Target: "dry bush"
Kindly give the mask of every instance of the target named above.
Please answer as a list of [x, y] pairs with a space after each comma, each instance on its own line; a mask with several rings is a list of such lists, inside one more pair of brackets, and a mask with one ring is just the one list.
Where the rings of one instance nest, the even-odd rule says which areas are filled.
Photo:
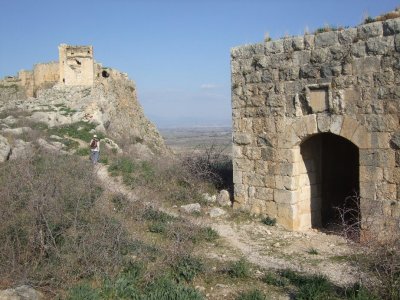
[[371, 206], [368, 211], [363, 211], [364, 216], [361, 216], [360, 209], [360, 199], [358, 195], [347, 198], [343, 206], [337, 209], [341, 220], [341, 226], [344, 237], [357, 242], [360, 247], [360, 252], [353, 256], [353, 262], [362, 272], [372, 275], [363, 281], [366, 287], [372, 294], [379, 295], [381, 299], [400, 300], [400, 234], [397, 229], [400, 227], [400, 219], [396, 223], [392, 228], [386, 228], [391, 232], [376, 232], [376, 219], [383, 218], [379, 213], [380, 211], [377, 207]]
[[191, 172], [192, 175], [201, 180], [203, 180], [212, 184], [218, 189], [228, 189], [229, 191], [233, 191], [233, 174], [232, 159], [225, 153], [228, 146], [226, 145], [221, 145], [211, 144], [186, 155], [181, 158], [184, 167]]
[[69, 156], [60, 156], [45, 154], [39, 154], [30, 160], [11, 161], [0, 165], [0, 220], [0, 277], [11, 282], [28, 282], [36, 285], [63, 286], [71, 282], [94, 274], [111, 273], [123, 263], [123, 257], [121, 250], [128, 242], [125, 232], [120, 224], [96, 208], [96, 203], [103, 192], [92, 173], [92, 165], [81, 161]]

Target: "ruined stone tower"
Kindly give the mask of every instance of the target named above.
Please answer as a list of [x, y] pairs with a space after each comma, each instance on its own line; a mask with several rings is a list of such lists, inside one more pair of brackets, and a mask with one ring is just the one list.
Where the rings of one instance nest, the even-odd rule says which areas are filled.
[[[291, 230], [303, 230], [315, 227], [325, 227], [338, 221], [337, 208], [352, 204], [351, 208], [360, 214], [364, 229], [382, 232], [399, 229], [400, 209], [400, 132], [399, 125], [400, 103], [400, 18], [376, 22], [352, 28], [288, 38], [252, 45], [238, 47], [231, 49], [233, 133], [234, 205], [258, 214], [266, 214], [277, 219], [278, 223]], [[357, 196], [352, 202], [350, 196]]]
[[85, 85], [89, 86], [93, 85], [94, 81], [94, 71], [93, 48], [92, 46], [72, 46], [64, 44], [59, 45], [59, 77], [60, 83], [67, 85]]

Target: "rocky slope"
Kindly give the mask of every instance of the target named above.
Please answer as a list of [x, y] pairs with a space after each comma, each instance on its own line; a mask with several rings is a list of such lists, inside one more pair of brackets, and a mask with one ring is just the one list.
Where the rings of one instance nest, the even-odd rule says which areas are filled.
[[99, 77], [92, 87], [68, 86], [57, 84], [50, 88], [37, 91], [37, 97], [24, 99], [21, 92], [17, 90], [13, 91], [10, 87], [0, 86], [0, 135], [1, 160], [7, 159], [14, 140], [11, 136], [18, 135], [32, 127], [38, 127], [38, 124], [45, 124], [46, 127], [51, 128], [70, 125], [75, 123], [86, 122], [96, 128], [92, 131], [100, 132], [114, 140], [126, 150], [133, 150], [147, 156], [169, 153], [163, 139], [157, 129], [146, 117], [136, 95], [136, 88], [134, 82], [128, 79], [126, 75], [108, 68], [108, 78]]

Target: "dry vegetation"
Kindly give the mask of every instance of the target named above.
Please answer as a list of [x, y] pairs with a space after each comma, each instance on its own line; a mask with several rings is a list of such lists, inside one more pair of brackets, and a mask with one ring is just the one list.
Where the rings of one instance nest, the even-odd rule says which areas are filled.
[[[158, 208], [204, 201], [201, 195], [205, 192], [214, 192], [221, 188], [230, 188], [232, 171], [230, 159], [217, 147], [206, 147], [203, 152], [172, 159], [159, 158], [145, 161], [131, 158], [137, 156], [133, 153], [118, 154], [114, 151], [103, 146], [102, 161], [107, 167], [109, 174], [133, 191], [137, 196], [134, 201], [122, 193], [113, 192], [102, 186], [95, 175], [96, 167], [75, 155], [53, 155], [39, 151], [30, 159], [6, 162], [0, 165], [0, 217], [0, 288], [24, 284], [32, 285], [43, 292], [49, 299], [155, 299], [277, 299], [278, 295], [295, 299], [399, 299], [399, 239], [384, 243], [359, 244], [363, 250], [352, 261], [363, 272], [369, 272], [371, 280], [352, 287], [338, 287], [322, 276], [299, 273], [289, 270], [268, 270], [250, 263], [246, 258], [221, 261], [206, 255], [208, 250], [218, 248], [222, 243], [216, 231], [204, 225], [196, 215], [174, 216], [164, 212]], [[71, 129], [60, 129], [64, 138], [76, 138], [76, 126]], [[86, 155], [84, 146], [76, 146], [70, 150], [78, 154]], [[275, 226], [274, 219], [262, 218], [261, 222], [269, 226]], [[237, 212], [231, 214], [234, 223], [244, 215]], [[318, 255], [318, 250], [309, 248], [309, 255]], [[51, 133], [42, 131], [37, 133], [45, 136]]]

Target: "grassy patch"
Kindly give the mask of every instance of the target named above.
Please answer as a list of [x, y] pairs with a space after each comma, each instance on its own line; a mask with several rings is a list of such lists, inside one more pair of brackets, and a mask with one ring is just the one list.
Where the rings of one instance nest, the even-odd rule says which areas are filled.
[[228, 273], [230, 277], [235, 278], [239, 278], [244, 279], [242, 278], [247, 278], [250, 276], [250, 272], [251, 268], [250, 264], [245, 258], [241, 258], [241, 259], [235, 262], [231, 263], [231, 264], [228, 268]]
[[178, 281], [185, 280], [186, 282], [190, 282], [193, 280], [196, 275], [203, 271], [203, 266], [202, 262], [198, 259], [189, 255], [185, 255], [185, 256], [179, 258], [177, 262], [173, 266], [174, 273]]
[[254, 290], [247, 291], [240, 293], [236, 299], [237, 300], [265, 300], [267, 299], [264, 293], [257, 289], [252, 289]]
[[318, 255], [319, 253], [317, 249], [313, 248], [309, 248], [306, 252], [311, 255]]
[[154, 182], [156, 178], [155, 170], [150, 162], [144, 161], [134, 161], [126, 157], [120, 157], [111, 162], [108, 170], [112, 176], [122, 176], [124, 183], [132, 188], [141, 185], [146, 185]]
[[72, 116], [75, 112], [76, 114], [77, 110], [68, 108], [69, 107], [62, 107], [58, 110], [60, 111], [62, 115], [67, 116]]
[[[56, 127], [55, 127], [48, 129], [48, 132], [51, 136], [52, 134], [60, 136], [67, 136], [85, 141], [85, 142], [89, 142], [93, 136], [93, 135], [92, 131], [95, 129], [96, 125], [91, 123], [84, 122], [80, 121], [82, 122], [78, 122], [62, 126]], [[95, 133], [98, 135], [99, 139], [100, 139], [104, 138], [104, 134], [100, 132]]]
[[75, 155], [76, 154], [80, 156], [89, 156], [90, 154], [90, 149], [88, 148], [79, 148], [75, 151]]

